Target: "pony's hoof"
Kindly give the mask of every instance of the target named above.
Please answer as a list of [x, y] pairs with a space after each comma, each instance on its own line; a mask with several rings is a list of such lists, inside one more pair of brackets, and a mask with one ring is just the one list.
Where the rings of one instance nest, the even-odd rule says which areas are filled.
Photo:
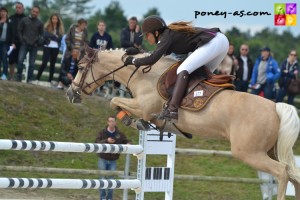
[[142, 119], [138, 119], [136, 122], [137, 129], [140, 130], [146, 131], [150, 130], [150, 127], [148, 123]]

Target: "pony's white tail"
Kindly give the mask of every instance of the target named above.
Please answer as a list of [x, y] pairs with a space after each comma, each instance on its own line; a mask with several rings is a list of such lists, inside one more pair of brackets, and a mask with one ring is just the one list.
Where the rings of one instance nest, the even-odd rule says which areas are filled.
[[280, 123], [279, 134], [277, 144], [277, 154], [279, 162], [286, 164], [287, 166], [288, 173], [290, 178], [300, 183], [300, 171], [298, 167], [296, 165], [293, 153], [293, 146], [299, 134], [300, 128], [300, 121], [297, 112], [296, 108], [294, 106], [283, 103], [276, 103], [276, 110], [278, 114], [280, 119]]

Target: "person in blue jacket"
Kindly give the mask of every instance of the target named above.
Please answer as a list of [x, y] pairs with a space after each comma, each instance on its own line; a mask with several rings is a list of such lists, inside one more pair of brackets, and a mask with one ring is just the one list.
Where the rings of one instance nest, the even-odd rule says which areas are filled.
[[106, 25], [104, 21], [100, 20], [98, 23], [98, 27], [97, 25], [98, 30], [99, 31], [95, 32], [91, 38], [89, 46], [92, 48], [102, 50], [108, 49], [113, 49], [113, 44], [111, 35], [106, 32]]
[[251, 90], [252, 88], [252, 94], [254, 94], [258, 95], [262, 92], [264, 93], [264, 97], [270, 100], [274, 98], [274, 86], [275, 82], [279, 79], [281, 72], [280, 74], [280, 69], [276, 60], [272, 57], [270, 48], [269, 47], [265, 47], [261, 49], [260, 48], [261, 54], [261, 55], [256, 61], [253, 70], [250, 85]]

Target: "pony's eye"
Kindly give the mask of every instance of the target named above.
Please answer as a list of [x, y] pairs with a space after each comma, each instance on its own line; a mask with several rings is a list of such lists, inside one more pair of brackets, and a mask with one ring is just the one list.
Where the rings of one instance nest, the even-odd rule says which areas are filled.
[[83, 62], [79, 61], [78, 63], [78, 67], [83, 67], [81, 65], [85, 62]]
[[85, 57], [83, 57], [80, 61], [79, 59], [78, 65], [81, 65], [89, 62], [89, 60]]

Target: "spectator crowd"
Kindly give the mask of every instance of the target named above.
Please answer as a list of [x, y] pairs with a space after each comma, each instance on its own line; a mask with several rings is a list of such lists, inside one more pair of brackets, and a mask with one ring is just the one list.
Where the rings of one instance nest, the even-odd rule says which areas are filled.
[[[84, 56], [85, 50], [85, 43], [92, 48], [102, 50], [114, 48], [112, 37], [106, 30], [106, 25], [105, 21], [99, 19], [97, 26], [97, 31], [89, 38], [87, 29], [88, 23], [85, 19], [81, 18], [65, 32], [63, 21], [58, 13], [53, 13], [44, 24], [39, 18], [40, 9], [37, 5], [32, 7], [28, 16], [24, 15], [24, 6], [22, 2], [16, 2], [15, 7], [15, 13], [9, 16], [8, 11], [5, 7], [0, 7], [0, 66], [1, 80], [12, 80], [21, 82], [25, 79], [27, 83], [38, 83], [49, 62], [50, 64], [48, 82], [57, 88], [62, 89], [70, 84], [78, 71], [77, 65], [79, 60]], [[120, 36], [121, 42], [123, 48], [134, 47], [141, 47], [142, 39], [137, 17], [131, 17], [128, 21], [128, 26], [123, 29]], [[54, 81], [55, 65], [58, 60], [58, 55], [60, 51], [62, 55], [61, 65], [58, 79]], [[38, 49], [43, 49], [42, 62], [37, 71], [36, 77], [34, 71], [36, 64]], [[25, 67], [24, 62], [28, 53], [28, 68], [25, 77], [23, 71]]]
[[[92, 48], [102, 50], [114, 48], [113, 39], [110, 34], [106, 31], [106, 24], [104, 20], [99, 19], [95, 33], [89, 38], [87, 30], [88, 22], [82, 18], [78, 20], [76, 24], [71, 25], [69, 29], [65, 31], [63, 21], [58, 13], [53, 13], [44, 24], [39, 18], [40, 10], [39, 6], [33, 6], [28, 16], [24, 15], [24, 5], [20, 2], [16, 2], [15, 7], [15, 13], [9, 16], [7, 8], [3, 7], [0, 8], [0, 75], [1, 80], [11, 80], [20, 81], [24, 80], [23, 70], [25, 66], [24, 61], [28, 53], [29, 63], [25, 78], [27, 83], [36, 83], [40, 80], [49, 61], [50, 65], [48, 81], [50, 85], [58, 89], [62, 89], [70, 84], [76, 75], [78, 61], [84, 56], [85, 50], [85, 44], [87, 44]], [[260, 95], [276, 102], [282, 102], [287, 95], [287, 103], [294, 104], [294, 100], [296, 95], [289, 92], [288, 87], [292, 79], [298, 79], [299, 73], [299, 66], [297, 60], [297, 53], [295, 49], [288, 49], [286, 53], [288, 58], [282, 61], [277, 61], [268, 45], [257, 50], [261, 54], [255, 59], [249, 57], [249, 47], [245, 42], [239, 46], [239, 51], [238, 55], [234, 55], [235, 46], [230, 44], [227, 54], [215, 72], [217, 74], [226, 74], [235, 76], [234, 83], [237, 91], [244, 92], [249, 92], [256, 95]], [[120, 37], [120, 43], [122, 48], [127, 48], [131, 47], [142, 48], [143, 37], [136, 17], [131, 17], [128, 21], [128, 25], [121, 30]], [[34, 72], [37, 56], [37, 50], [43, 49], [42, 62], [38, 69], [38, 73], [34, 77]], [[59, 52], [62, 53], [61, 67], [59, 73], [59, 77], [55, 81], [54, 74]], [[116, 88], [121, 85], [115, 83]]]
[[293, 105], [295, 97], [297, 94], [289, 92], [288, 87], [292, 79], [298, 79], [299, 75], [299, 66], [297, 60], [297, 54], [296, 50], [292, 49], [287, 52], [287, 58], [280, 64], [273, 56], [271, 49], [267, 46], [260, 48], [260, 55], [254, 62], [249, 56], [249, 46], [246, 44], [241, 44], [239, 50], [239, 55], [235, 56], [233, 53], [234, 45], [230, 44], [227, 55], [221, 63], [215, 73], [220, 74], [234, 75], [235, 77], [234, 83], [236, 91], [245, 92], [251, 92], [252, 94], [259, 95], [276, 102], [283, 102], [286, 95], [287, 97], [287, 103]]

